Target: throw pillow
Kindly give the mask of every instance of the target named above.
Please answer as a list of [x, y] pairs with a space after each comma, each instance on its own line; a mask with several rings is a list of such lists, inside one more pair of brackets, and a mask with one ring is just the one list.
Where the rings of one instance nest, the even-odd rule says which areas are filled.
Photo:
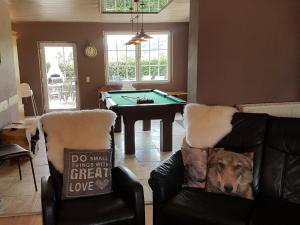
[[253, 199], [252, 182], [253, 184], [253, 152], [249, 152], [241, 154], [226, 150], [222, 148], [209, 149], [208, 164], [207, 184], [206, 186], [208, 192], [213, 192], [222, 193], [230, 195], [237, 196], [249, 199]]
[[63, 184], [63, 188], [62, 199], [65, 199], [83, 197], [92, 196], [110, 193], [112, 190], [112, 181], [111, 177], [112, 159], [112, 149], [104, 150], [84, 150], [64, 149], [64, 161]]
[[206, 149], [192, 148], [182, 148], [181, 150], [183, 159], [184, 167], [185, 168], [184, 173], [185, 182], [184, 185], [185, 187], [202, 188], [204, 189], [206, 184], [207, 166], [207, 159], [208, 153]]

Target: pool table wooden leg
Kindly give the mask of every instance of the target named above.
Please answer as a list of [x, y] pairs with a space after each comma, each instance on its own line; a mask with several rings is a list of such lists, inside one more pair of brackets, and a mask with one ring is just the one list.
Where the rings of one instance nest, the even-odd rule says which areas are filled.
[[135, 122], [137, 122], [133, 120], [129, 120], [123, 117], [124, 125], [124, 133], [125, 137], [124, 138], [125, 150], [125, 154], [135, 154]]
[[121, 115], [117, 114], [117, 117], [115, 123], [114, 131], [118, 133], [121, 132], [122, 127], [121, 123], [122, 123]]
[[172, 124], [174, 120], [168, 119], [162, 119], [160, 123], [160, 151], [166, 152], [168, 151], [172, 151], [172, 136], [173, 132], [172, 131], [173, 129]]
[[150, 131], [151, 129], [151, 120], [143, 120], [143, 131]]

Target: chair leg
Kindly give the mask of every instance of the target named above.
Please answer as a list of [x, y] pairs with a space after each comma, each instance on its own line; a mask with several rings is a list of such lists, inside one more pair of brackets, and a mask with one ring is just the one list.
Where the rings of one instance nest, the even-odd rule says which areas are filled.
[[19, 173], [20, 180], [22, 180], [22, 175], [21, 171], [20, 162], [19, 158], [17, 158], [18, 165]]
[[34, 181], [35, 190], [37, 191], [37, 186], [36, 181], [35, 174], [33, 166], [32, 158], [30, 158], [30, 160], [32, 172], [33, 177]]

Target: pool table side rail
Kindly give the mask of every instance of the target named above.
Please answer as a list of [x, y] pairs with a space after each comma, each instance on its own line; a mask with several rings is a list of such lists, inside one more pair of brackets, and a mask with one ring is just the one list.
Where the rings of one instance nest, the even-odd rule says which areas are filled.
[[160, 106], [164, 105], [181, 104], [185, 105], [186, 103], [187, 102], [179, 98], [169, 95], [166, 93], [156, 89], [143, 89], [139, 90], [124, 90], [120, 91], [118, 90], [114, 90], [107, 92], [103, 92], [102, 95], [102, 101], [107, 101], [105, 102], [109, 104], [105, 104], [111, 106], [107, 108], [113, 107], [117, 107], [115, 106], [121, 107], [125, 107], [148, 106], [146, 105], [150, 106], [154, 104], [153, 103], [145, 104], [127, 105], [118, 105], [111, 97], [110, 93], [114, 94], [115, 93], [128, 93], [147, 92], [153, 92], [163, 96], [163, 97], [167, 97], [172, 100], [176, 102], [172, 103], [157, 103], [154, 105], [160, 105]]
[[138, 90], [111, 90], [107, 92], [104, 92], [108, 94], [109, 97], [109, 93], [113, 93], [111, 94], [118, 93], [130, 93], [145, 92], [151, 92], [155, 90], [152, 89], [142, 89]]

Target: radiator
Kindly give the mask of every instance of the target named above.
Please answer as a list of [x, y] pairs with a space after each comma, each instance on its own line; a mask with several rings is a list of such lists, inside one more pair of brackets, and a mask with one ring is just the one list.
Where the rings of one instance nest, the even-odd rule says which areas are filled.
[[284, 102], [282, 103], [270, 103], [250, 104], [244, 104], [238, 105], [236, 106], [238, 110], [242, 112], [257, 113], [266, 113], [273, 116], [285, 117], [289, 117], [300, 118], [300, 102]]

